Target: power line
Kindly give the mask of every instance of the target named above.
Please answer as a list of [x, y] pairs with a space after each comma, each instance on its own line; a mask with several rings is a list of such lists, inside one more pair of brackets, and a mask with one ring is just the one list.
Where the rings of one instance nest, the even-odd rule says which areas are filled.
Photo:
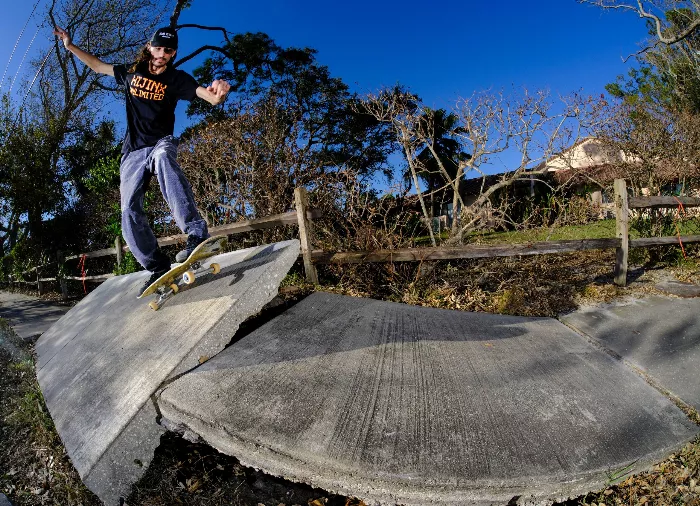
[[21, 31], [19, 36], [16, 41], [7, 63], [1, 79], [0, 80], [0, 90], [5, 79], [6, 74], [20, 40], [22, 37], [26, 28], [34, 14], [35, 11], [41, 0], [37, 0], [24, 26]]
[[40, 66], [32, 81], [28, 87], [23, 99], [19, 106], [17, 116], [15, 121], [15, 125], [19, 119], [25, 102], [36, 80], [42, 71], [49, 57], [53, 51], [52, 47], [47, 53]]
[[37, 35], [41, 29], [41, 26], [39, 26], [26, 50], [17, 70], [15, 74], [9, 89], [7, 93], [10, 93], [19, 74], [20, 74], [20, 70], [26, 58], [26, 57], [30, 50]]

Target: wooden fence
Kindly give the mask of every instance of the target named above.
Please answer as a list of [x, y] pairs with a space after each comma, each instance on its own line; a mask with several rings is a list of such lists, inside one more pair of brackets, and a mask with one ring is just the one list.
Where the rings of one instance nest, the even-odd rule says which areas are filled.
[[[310, 209], [306, 189], [298, 188], [295, 192], [295, 211], [263, 218], [210, 228], [211, 235], [227, 235], [288, 225], [298, 226], [301, 245], [301, 251], [307, 280], [318, 285], [317, 264], [338, 264], [388, 262], [421, 262], [456, 259], [505, 257], [549, 254], [614, 248], [616, 252], [616, 261], [614, 269], [615, 283], [624, 287], [627, 282], [628, 256], [630, 248], [642, 248], [659, 245], [683, 244], [700, 242], [700, 235], [675, 236], [629, 239], [629, 209], [693, 207], [700, 207], [700, 198], [684, 197], [629, 197], [625, 180], [618, 179], [614, 184], [615, 193], [616, 237], [595, 239], [548, 241], [498, 245], [469, 245], [449, 247], [410, 248], [385, 250], [342, 252], [329, 252], [313, 249], [313, 220], [322, 216], [319, 211]], [[100, 282], [110, 278], [113, 274], [93, 276], [61, 276], [57, 278], [40, 278], [40, 271], [43, 266], [23, 272], [24, 277], [35, 273], [36, 281], [20, 281], [24, 283], [36, 284], [41, 294], [45, 282], [60, 282], [63, 295], [67, 294], [67, 281]], [[58, 258], [59, 266], [69, 260], [116, 255], [117, 265], [121, 263], [123, 253], [129, 249], [117, 238], [115, 247], [81, 254]], [[175, 235], [157, 239], [160, 246], [172, 245], [185, 241], [186, 235]]]
[[[213, 235], [232, 235], [250, 231], [267, 229], [282, 226], [297, 226], [299, 230], [302, 257], [304, 262], [306, 277], [311, 283], [318, 284], [318, 278], [316, 269], [311, 260], [311, 239], [313, 235], [312, 224], [314, 219], [321, 217], [320, 212], [309, 207], [307, 193], [304, 188], [296, 188], [295, 193], [295, 211], [210, 228], [209, 232]], [[115, 275], [111, 273], [91, 276], [81, 276], [61, 275], [56, 277], [42, 278], [41, 271], [53, 263], [49, 263], [32, 268], [22, 273], [23, 280], [15, 280], [10, 277], [10, 284], [19, 283], [23, 284], [36, 285], [40, 295], [44, 290], [45, 283], [59, 282], [64, 299], [68, 294], [68, 282], [73, 281], [102, 283]], [[59, 251], [57, 261], [60, 273], [65, 262], [78, 259], [83, 262], [87, 259], [109, 256], [116, 256], [116, 262], [119, 266], [123, 260], [123, 254], [129, 250], [128, 246], [123, 244], [121, 237], [117, 237], [115, 241], [115, 247], [67, 256]], [[158, 246], [167, 246], [185, 242], [188, 237], [184, 234], [180, 234], [157, 238]], [[30, 275], [35, 279], [27, 280]]]
[[667, 196], [629, 197], [625, 179], [618, 179], [614, 181], [615, 198], [614, 207], [616, 219], [616, 238], [549, 241], [501, 245], [470, 245], [451, 247], [412, 248], [355, 252], [346, 252], [332, 253], [320, 251], [314, 251], [311, 256], [316, 264], [331, 263], [343, 264], [350, 263], [420, 261], [418, 262], [470, 258], [486, 258], [520, 256], [571, 252], [598, 249], [616, 248], [615, 283], [621, 286], [626, 286], [629, 248], [642, 248], [659, 245], [670, 245], [700, 242], [700, 235], [676, 236], [629, 239], [629, 209], [659, 208], [700, 207], [700, 198]]

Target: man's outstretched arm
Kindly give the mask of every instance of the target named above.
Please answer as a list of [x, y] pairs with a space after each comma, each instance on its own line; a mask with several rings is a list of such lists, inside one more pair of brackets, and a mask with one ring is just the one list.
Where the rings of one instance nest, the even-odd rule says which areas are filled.
[[65, 48], [71, 52], [86, 65], [94, 71], [98, 73], [107, 75], [114, 76], [113, 65], [105, 63], [95, 56], [81, 49], [72, 43], [72, 39], [67, 31], [57, 26], [53, 31], [53, 34], [61, 38]]

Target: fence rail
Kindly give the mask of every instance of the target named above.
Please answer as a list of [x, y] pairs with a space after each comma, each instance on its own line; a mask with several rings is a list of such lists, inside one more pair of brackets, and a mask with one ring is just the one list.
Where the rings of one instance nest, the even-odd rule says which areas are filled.
[[675, 208], [681, 205], [685, 207], [700, 207], [700, 198], [691, 197], [659, 196], [647, 196], [643, 197], [628, 197], [628, 206], [630, 209], [647, 208]]
[[316, 250], [311, 254], [315, 263], [334, 264], [426, 261], [478, 258], [485, 258], [534, 255], [570, 252], [586, 250], [618, 248], [622, 240], [613, 238], [606, 239], [593, 239], [548, 241], [502, 245], [469, 245], [454, 247], [409, 248], [402, 249], [331, 253]]
[[[302, 240], [302, 251], [307, 279], [312, 282], [318, 283], [316, 269], [311, 260], [310, 239], [313, 235], [312, 220], [322, 217], [321, 211], [309, 208], [307, 194], [305, 188], [296, 188], [295, 193], [296, 210], [266, 217], [213, 227], [208, 230], [213, 235], [232, 235], [250, 231], [268, 229], [283, 226], [298, 226], [300, 230], [300, 236], [304, 236], [307, 240]], [[41, 295], [43, 283], [52, 282], [60, 282], [63, 296], [67, 297], [68, 290], [66, 281], [94, 282], [101, 283], [115, 276], [111, 273], [96, 275], [71, 276], [67, 275], [47, 278], [40, 278], [40, 270], [53, 264], [44, 264], [24, 271], [23, 276], [36, 272], [36, 280], [13, 280], [11, 276], [10, 282], [37, 285]], [[117, 266], [122, 263], [123, 253], [129, 251], [128, 246], [122, 243], [121, 236], [115, 240], [115, 247], [66, 256], [59, 252], [57, 259], [59, 267], [67, 261], [78, 259], [96, 258], [108, 256], [117, 256]], [[157, 239], [159, 246], [167, 246], [185, 242], [187, 238], [186, 233], [162, 237]]]
[[[700, 242], [700, 235], [672, 236], [629, 239], [629, 209], [688, 207], [700, 207], [700, 198], [664, 196], [629, 197], [625, 180], [619, 179], [614, 182], [615, 196], [614, 207], [616, 218], [616, 237], [612, 238], [548, 241], [501, 245], [470, 245], [450, 247], [407, 248], [388, 250], [333, 252], [313, 249], [313, 220], [322, 217], [320, 211], [309, 208], [306, 190], [298, 187], [295, 191], [295, 211], [211, 228], [212, 235], [228, 235], [289, 225], [298, 227], [306, 279], [318, 285], [317, 264], [348, 264], [394, 262], [423, 262], [455, 259], [486, 258], [550, 254], [615, 248], [616, 252], [616, 262], [614, 268], [615, 284], [626, 286], [629, 249]], [[44, 265], [24, 271], [24, 276], [36, 272], [36, 280], [20, 282], [31, 284], [37, 284], [41, 293], [42, 283], [59, 281], [65, 296], [67, 292], [66, 281], [102, 282], [114, 276], [110, 274], [90, 276], [61, 276], [50, 278], [40, 278], [40, 272]], [[58, 263], [81, 258], [94, 258], [113, 255], [117, 255], [117, 265], [121, 262], [122, 254], [129, 249], [117, 238], [115, 247], [63, 257], [59, 255]], [[186, 241], [186, 235], [181, 234], [158, 238], [159, 246], [173, 245]]]

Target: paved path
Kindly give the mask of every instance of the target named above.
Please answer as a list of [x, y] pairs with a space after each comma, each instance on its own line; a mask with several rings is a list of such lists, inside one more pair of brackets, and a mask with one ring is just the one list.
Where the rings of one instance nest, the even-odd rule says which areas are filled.
[[70, 307], [51, 303], [34, 297], [16, 293], [0, 291], [0, 318], [4, 319], [10, 324], [17, 335], [26, 340], [34, 340], [47, 330], [68, 311]]
[[172, 425], [196, 434], [216, 448], [266, 472], [365, 500], [387, 504], [500, 504], [560, 500], [605, 487], [611, 474], [626, 467], [637, 472], [668, 455], [697, 434], [699, 429], [679, 409], [632, 370], [556, 320], [548, 318], [527, 318], [434, 309], [317, 292], [163, 390], [159, 402], [162, 414]]
[[594, 338], [604, 347], [613, 351], [637, 368], [645, 372], [655, 384], [668, 391], [696, 409], [700, 411], [700, 298], [685, 298], [654, 296], [643, 299], [631, 299], [583, 308], [561, 318], [564, 323], [584, 334]]

